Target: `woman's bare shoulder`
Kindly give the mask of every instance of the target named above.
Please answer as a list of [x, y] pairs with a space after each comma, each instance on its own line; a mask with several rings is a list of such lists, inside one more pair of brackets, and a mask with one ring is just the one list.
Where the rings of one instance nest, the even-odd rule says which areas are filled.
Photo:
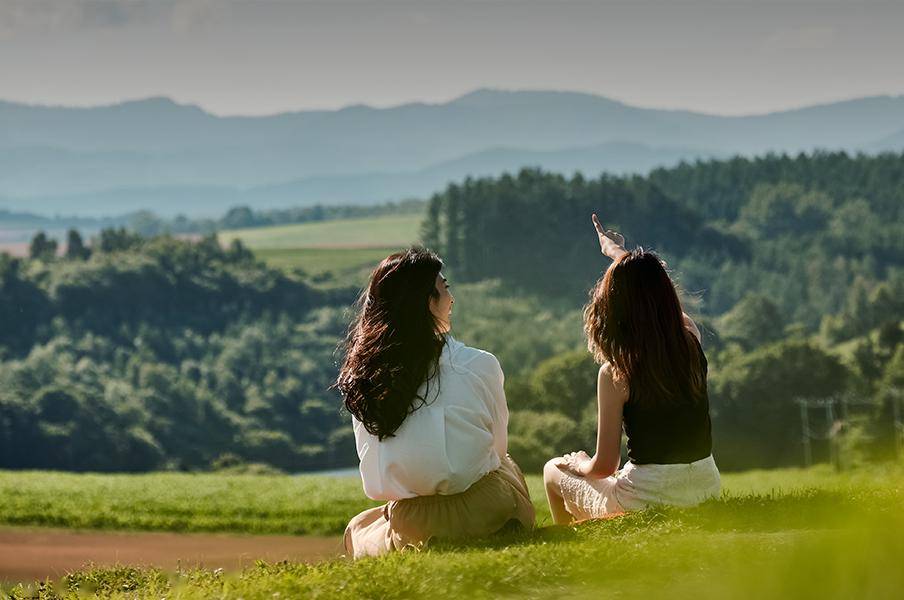
[[698, 327], [694, 321], [687, 314], [683, 314], [685, 327], [698, 339], [702, 346], [702, 338], [701, 333]]
[[623, 402], [627, 400], [628, 394], [627, 384], [619, 377], [614, 367], [610, 362], [606, 361], [600, 366], [598, 374], [598, 391], [609, 396], [619, 399]]

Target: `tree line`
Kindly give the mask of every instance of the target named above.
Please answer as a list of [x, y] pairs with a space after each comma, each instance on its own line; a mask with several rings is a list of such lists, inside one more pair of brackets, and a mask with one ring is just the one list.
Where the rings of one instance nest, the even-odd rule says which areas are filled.
[[213, 235], [193, 242], [165, 236], [147, 239], [122, 229], [103, 231], [89, 249], [78, 253], [72, 243], [65, 257], [56, 257], [52, 243], [35, 236], [30, 260], [0, 255], [0, 467], [116, 471], [137, 471], [157, 469], [206, 469], [219, 462], [263, 463], [289, 471], [350, 463], [347, 420], [338, 411], [337, 398], [327, 390], [334, 376], [336, 342], [344, 329], [344, 312], [355, 296], [355, 290], [317, 290], [294, 275], [268, 268], [239, 243], [223, 250]]
[[[642, 245], [661, 253], [683, 293], [685, 304], [701, 324], [710, 365], [710, 392], [719, 462], [727, 468], [797, 464], [800, 459], [800, 411], [795, 399], [846, 395], [875, 404], [856, 432], [841, 432], [876, 441], [869, 452], [887, 456], [894, 444], [893, 402], [899, 401], [904, 365], [901, 324], [904, 319], [904, 171], [904, 155], [852, 156], [838, 152], [685, 163], [673, 168], [655, 170], [648, 177], [567, 177], [534, 169], [495, 178], [466, 179], [431, 197], [422, 237], [448, 260], [450, 273], [459, 281], [499, 280], [515, 296], [536, 295], [546, 302], [579, 305], [604, 268], [588, 218], [597, 211], [606, 226], [625, 233], [629, 246]], [[535, 467], [559, 447], [592, 447], [594, 367], [584, 349], [551, 356], [531, 374], [506, 382], [513, 411], [512, 437], [517, 451], [530, 455], [525, 464]], [[577, 314], [566, 317], [579, 327]], [[510, 327], [505, 338], [519, 336]]]
[[[445, 258], [458, 301], [453, 334], [464, 342], [495, 352], [503, 365], [511, 414], [510, 451], [529, 470], [559, 452], [594, 446], [596, 370], [581, 339], [580, 306], [605, 267], [588, 220], [592, 211], [635, 243], [662, 253], [704, 335], [717, 459], [725, 470], [800, 464], [800, 413], [794, 399], [849, 395], [868, 404], [838, 433], [853, 455], [872, 460], [889, 456], [894, 445], [893, 410], [904, 384], [904, 233], [902, 221], [904, 155], [815, 154], [699, 162], [655, 171], [647, 177], [566, 177], [536, 170], [454, 183], [429, 200], [422, 238]], [[288, 471], [356, 465], [353, 437], [339, 397], [329, 388], [336, 375], [337, 345], [345, 330], [356, 289], [311, 284], [302, 274], [271, 269], [238, 242], [224, 249], [212, 235], [189, 240], [108, 227], [88, 242], [72, 230], [64, 255], [48, 236], [35, 235], [28, 258], [0, 257], [0, 468], [136, 471], [159, 469], [205, 469], [242, 463], [260, 463]]]

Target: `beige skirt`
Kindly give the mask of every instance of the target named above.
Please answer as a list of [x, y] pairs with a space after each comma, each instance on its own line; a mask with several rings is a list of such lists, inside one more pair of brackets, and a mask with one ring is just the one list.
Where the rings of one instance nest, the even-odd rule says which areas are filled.
[[484, 537], [498, 531], [511, 521], [516, 521], [526, 528], [534, 528], [535, 513], [522, 471], [507, 455], [498, 469], [487, 474], [463, 492], [457, 494], [424, 496], [389, 502], [383, 506], [365, 510], [353, 518], [345, 530], [344, 542], [347, 555], [357, 558], [380, 555], [385, 553], [410, 547], [421, 548], [432, 538], [456, 539]]

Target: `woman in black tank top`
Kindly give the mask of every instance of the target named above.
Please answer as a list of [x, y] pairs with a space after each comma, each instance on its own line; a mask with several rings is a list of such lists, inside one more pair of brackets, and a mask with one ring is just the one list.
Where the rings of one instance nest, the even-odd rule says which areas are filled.
[[[547, 496], [555, 523], [600, 517], [657, 504], [689, 506], [719, 494], [719, 473], [712, 456], [711, 427], [706, 383], [707, 363], [700, 341], [699, 329], [683, 311], [677, 294], [661, 259], [655, 254], [639, 248], [629, 252], [623, 248], [624, 238], [615, 232], [604, 230], [594, 214], [593, 219], [603, 253], [614, 261], [591, 291], [591, 298], [584, 310], [584, 326], [590, 352], [601, 366], [598, 379], [599, 418], [596, 453], [591, 457], [581, 450], [549, 461], [544, 469]], [[628, 462], [619, 470], [621, 430], [627, 435]]]
[[[633, 464], [664, 464], [689, 463], [708, 457], [712, 451], [711, 430], [706, 387], [698, 397], [691, 395], [679, 398], [673, 402], [652, 402], [629, 395], [629, 400], [623, 405], [623, 425], [627, 440], [627, 456]], [[707, 362], [696, 336], [690, 336], [699, 355], [705, 377]]]

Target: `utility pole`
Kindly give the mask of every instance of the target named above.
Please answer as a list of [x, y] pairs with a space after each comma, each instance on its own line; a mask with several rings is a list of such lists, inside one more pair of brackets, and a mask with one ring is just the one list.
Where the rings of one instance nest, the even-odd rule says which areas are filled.
[[825, 401], [825, 414], [828, 431], [827, 435], [828, 439], [830, 455], [830, 460], [836, 471], [840, 471], [841, 469], [837, 435], [841, 430], [836, 426], [833, 408], [834, 404], [831, 400]]
[[812, 456], [810, 436], [809, 426], [808, 409], [807, 401], [804, 399], [796, 399], [801, 409], [802, 435], [802, 440], [804, 452], [804, 467], [810, 467], [812, 463]]
[[890, 395], [892, 404], [894, 427], [895, 458], [900, 460], [904, 447], [904, 425], [901, 421], [901, 409], [900, 411], [901, 397], [900, 390], [895, 387]]

